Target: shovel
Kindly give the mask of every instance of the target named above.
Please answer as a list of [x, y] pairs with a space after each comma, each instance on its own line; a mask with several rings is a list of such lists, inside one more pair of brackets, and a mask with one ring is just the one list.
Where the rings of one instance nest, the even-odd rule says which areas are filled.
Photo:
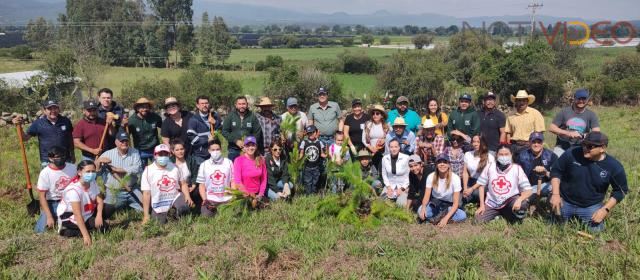
[[28, 213], [32, 217], [39, 214], [40, 208], [38, 201], [34, 197], [32, 190], [32, 186], [28, 164], [26, 155], [26, 151], [24, 142], [23, 137], [23, 130], [21, 124], [17, 124], [16, 127], [20, 145], [23, 164], [26, 180], [26, 187], [29, 193], [31, 200], [27, 205], [27, 209]]

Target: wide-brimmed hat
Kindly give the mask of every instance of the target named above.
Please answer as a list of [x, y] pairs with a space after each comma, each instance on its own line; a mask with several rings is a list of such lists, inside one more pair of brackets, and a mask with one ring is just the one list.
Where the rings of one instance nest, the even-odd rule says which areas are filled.
[[369, 109], [369, 115], [372, 116], [373, 116], [373, 111], [380, 111], [382, 114], [384, 119], [388, 118], [387, 117], [387, 114], [383, 106], [379, 104], [374, 104], [376, 105], [372, 105]]
[[370, 152], [368, 150], [364, 149], [362, 150], [360, 150], [357, 155], [358, 158], [370, 157], [372, 156]]
[[519, 90], [515, 96], [511, 95], [511, 100], [514, 104], [517, 98], [518, 99], [528, 99], [528, 104], [531, 105], [535, 100], [535, 96], [530, 94], [528, 94], [526, 90]]
[[435, 128], [435, 125], [431, 119], [426, 119], [423, 124], [423, 128], [426, 129]]
[[269, 97], [262, 97], [261, 96], [260, 101], [256, 106], [274, 106], [274, 105]]
[[396, 117], [392, 125], [393, 126], [407, 126], [407, 123], [406, 123], [404, 118], [400, 117]]
[[176, 105], [180, 106], [181, 105], [179, 101], [174, 97], [169, 97], [165, 99], [164, 103], [164, 107], [166, 108], [171, 105]]
[[150, 104], [148, 105], [153, 106], [154, 103], [146, 98], [145, 97], [141, 97], [143, 98], [139, 98], [134, 104], [134, 107], [138, 107], [136, 106], [144, 104]]

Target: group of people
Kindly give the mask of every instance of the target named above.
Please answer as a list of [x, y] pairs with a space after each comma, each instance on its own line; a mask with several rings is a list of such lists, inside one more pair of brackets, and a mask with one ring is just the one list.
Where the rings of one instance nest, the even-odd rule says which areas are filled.
[[[361, 99], [352, 100], [350, 113], [345, 116], [337, 103], [329, 100], [329, 92], [321, 87], [317, 92], [317, 101], [304, 113], [300, 111], [296, 98], [287, 98], [287, 111], [280, 115], [273, 112], [275, 106], [268, 97], [262, 97], [256, 105], [258, 112], [250, 110], [247, 98], [242, 96], [235, 98], [235, 109], [222, 119], [212, 108], [208, 96], [197, 97], [194, 112], [187, 111], [174, 96], [164, 100], [165, 117], [153, 111], [154, 102], [142, 97], [134, 103], [131, 117], [113, 99], [113, 92], [106, 88], [98, 91], [98, 101], [88, 100], [83, 103], [83, 118], [74, 125], [60, 113], [60, 106], [54, 99], [43, 103], [43, 115], [32, 123], [23, 137], [38, 137], [42, 168], [38, 181], [41, 215], [35, 227], [37, 233], [56, 226], [62, 236], [83, 236], [86, 244], [91, 242], [89, 231], [107, 228], [106, 221], [114, 212], [128, 208], [143, 212], [143, 222], [154, 219], [162, 223], [194, 211], [205, 216], [213, 216], [218, 206], [231, 200], [229, 189], [236, 189], [255, 199], [288, 200], [297, 192], [309, 195], [325, 190], [340, 192], [349, 187], [347, 183], [328, 175], [328, 166], [340, 166], [349, 161], [359, 162], [363, 177], [371, 179], [373, 188], [379, 196], [415, 212], [420, 222], [428, 221], [439, 226], [468, 219], [463, 205], [476, 203], [475, 221], [486, 222], [500, 216], [513, 223], [526, 217], [530, 207], [545, 197], [561, 222], [575, 216], [595, 232], [604, 229], [604, 220], [614, 206], [623, 199], [628, 189], [623, 165], [606, 153], [609, 138], [600, 131], [597, 115], [587, 108], [589, 93], [583, 89], [576, 91], [571, 106], [562, 109], [553, 120], [549, 130], [558, 136], [554, 151], [543, 148], [545, 123], [539, 111], [530, 106], [536, 98], [522, 89], [511, 97], [516, 111], [508, 117], [496, 108], [497, 96], [490, 92], [483, 96], [481, 110], [476, 110], [469, 93], [460, 96], [457, 108], [446, 114], [434, 98], [427, 101], [428, 112], [422, 117], [409, 107], [409, 99], [400, 95], [393, 110], [387, 111], [382, 105], [372, 104], [366, 110]], [[301, 170], [290, 171], [289, 166], [295, 148], [304, 164]], [[295, 132], [282, 130], [280, 126], [289, 117], [295, 122]], [[228, 144], [227, 157], [223, 156], [218, 131]], [[83, 159], [75, 166], [74, 148], [81, 151]], [[293, 182], [290, 172], [299, 173], [300, 182]], [[102, 193], [96, 182], [99, 175], [105, 187]], [[603, 201], [610, 185], [612, 190], [609, 200]], [[16, 125], [23, 121], [19, 117], [12, 120]]]

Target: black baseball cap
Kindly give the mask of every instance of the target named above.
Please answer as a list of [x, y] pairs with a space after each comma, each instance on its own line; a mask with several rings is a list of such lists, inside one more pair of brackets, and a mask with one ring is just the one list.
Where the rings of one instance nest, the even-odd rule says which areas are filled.
[[98, 107], [98, 103], [96, 101], [92, 100], [87, 100], [83, 102], [83, 106], [85, 110], [92, 109], [97, 109]]
[[117, 133], [116, 138], [119, 141], [129, 140], [129, 138], [128, 134], [124, 131], [121, 131]]
[[604, 133], [597, 131], [592, 131], [585, 136], [583, 142], [585, 144], [587, 144], [599, 146], [608, 146], [608, 137]]
[[497, 97], [495, 93], [488, 91], [490, 92], [488, 92], [483, 96], [483, 100], [484, 98], [485, 100], [490, 98], [497, 99]]
[[363, 104], [361, 99], [357, 99], [357, 98], [353, 100], [352, 101], [352, 107], [356, 106], [357, 105], [361, 105]]
[[48, 100], [44, 102], [43, 105], [44, 108], [48, 108], [52, 106], [56, 106], [59, 107], [59, 103], [55, 100]]
[[308, 126], [307, 126], [305, 130], [307, 134], [308, 133], [313, 133], [317, 131], [317, 129], [314, 125], [310, 125]]
[[465, 100], [472, 101], [472, 98], [470, 94], [466, 93], [465, 93], [459, 97], [459, 100]]

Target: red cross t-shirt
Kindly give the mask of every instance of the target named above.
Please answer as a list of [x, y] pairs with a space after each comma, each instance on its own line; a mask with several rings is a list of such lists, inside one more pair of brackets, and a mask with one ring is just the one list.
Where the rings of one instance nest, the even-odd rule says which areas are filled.
[[210, 159], [205, 161], [200, 165], [196, 182], [204, 184], [206, 193], [206, 200], [220, 203], [229, 201], [232, 198], [229, 194], [225, 195], [225, 188], [229, 188], [233, 179], [233, 164], [228, 158], [224, 158], [215, 163]]
[[149, 191], [151, 195], [151, 206], [155, 213], [166, 213], [171, 207], [176, 198], [181, 194], [181, 184], [187, 180], [187, 179], [173, 163], [168, 163], [164, 169], [158, 167], [155, 162], [154, 163], [146, 167], [141, 178], [141, 191]]
[[519, 165], [513, 164], [503, 171], [498, 169], [495, 162], [491, 162], [483, 171], [477, 181], [478, 184], [485, 186], [487, 193], [485, 204], [489, 207], [499, 209], [503, 207], [505, 202], [510, 198], [532, 188], [525, 173]]

